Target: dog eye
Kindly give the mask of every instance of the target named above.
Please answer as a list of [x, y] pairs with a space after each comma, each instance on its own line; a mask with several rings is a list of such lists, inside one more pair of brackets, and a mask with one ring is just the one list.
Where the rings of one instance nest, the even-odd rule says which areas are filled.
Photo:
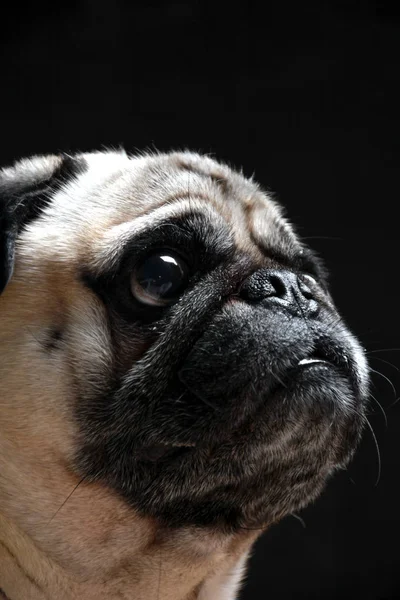
[[170, 304], [177, 300], [177, 299], [186, 286], [188, 281], [188, 268], [185, 262], [178, 256], [166, 251], [155, 253], [147, 257], [136, 266], [131, 278], [131, 290], [134, 297], [141, 303], [152, 306], [161, 306]]

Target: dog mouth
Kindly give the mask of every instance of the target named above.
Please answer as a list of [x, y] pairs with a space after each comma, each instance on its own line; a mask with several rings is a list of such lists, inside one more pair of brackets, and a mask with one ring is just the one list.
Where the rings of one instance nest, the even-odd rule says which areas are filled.
[[321, 366], [328, 368], [334, 368], [341, 372], [347, 376], [351, 376], [352, 370], [351, 365], [351, 361], [344, 348], [331, 343], [327, 344], [319, 343], [310, 354], [299, 360], [295, 369], [296, 370]]
[[[320, 346], [311, 353], [298, 361], [296, 365], [288, 370], [283, 380], [271, 389], [268, 395], [271, 396], [275, 394], [299, 377], [305, 376], [306, 372], [321, 369], [334, 370], [350, 377], [350, 362], [346, 354], [342, 349], [325, 347]], [[160, 443], [145, 447], [140, 448], [136, 454], [136, 458], [140, 461], [155, 463], [166, 461], [170, 463], [187, 456], [189, 456], [203, 447], [201, 443], [180, 443]]]

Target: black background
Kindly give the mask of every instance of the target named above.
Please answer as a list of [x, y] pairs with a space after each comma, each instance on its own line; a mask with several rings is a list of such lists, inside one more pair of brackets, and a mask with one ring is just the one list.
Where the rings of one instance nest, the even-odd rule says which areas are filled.
[[372, 434], [367, 429], [360, 449], [349, 470], [336, 475], [316, 504], [301, 513], [305, 525], [291, 516], [265, 534], [256, 546], [242, 599], [339, 598], [387, 599], [400, 597], [400, 501], [398, 481], [400, 473], [400, 403], [391, 407], [398, 396], [384, 377], [400, 388], [400, 347], [398, 317], [399, 226], [398, 222], [400, 137], [399, 106], [399, 16], [386, 3], [312, 2], [240, 4], [193, 2], [138, 3], [113, 0], [85, 0], [80, 2], [12, 4], [1, 15], [0, 164], [34, 153], [81, 150], [123, 145], [129, 151], [151, 147], [164, 150], [179, 147], [205, 151], [239, 166], [277, 194], [301, 233], [324, 257], [332, 272], [333, 292], [340, 309], [369, 352], [372, 367], [383, 374], [374, 374], [373, 392], [387, 413], [388, 427], [379, 408], [372, 399], [370, 419], [382, 456], [382, 471], [378, 485], [378, 458]]

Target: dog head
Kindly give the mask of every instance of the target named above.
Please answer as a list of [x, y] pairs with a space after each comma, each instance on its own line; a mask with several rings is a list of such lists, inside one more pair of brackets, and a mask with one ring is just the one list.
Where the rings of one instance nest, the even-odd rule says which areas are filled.
[[[367, 367], [362, 349], [337, 312], [330, 295], [323, 264], [297, 236], [277, 203], [251, 180], [212, 159], [187, 152], [129, 157], [120, 151], [78, 155], [38, 157], [4, 170], [0, 178], [0, 297], [1, 453], [13, 462], [24, 447], [42, 457], [48, 477], [61, 465], [88, 483], [100, 483], [138, 513], [170, 527], [199, 526], [234, 532], [243, 527], [263, 527], [306, 505], [319, 494], [330, 474], [347, 464], [361, 435], [368, 383]], [[0, 489], [3, 498], [12, 492], [12, 473], [7, 471]]]

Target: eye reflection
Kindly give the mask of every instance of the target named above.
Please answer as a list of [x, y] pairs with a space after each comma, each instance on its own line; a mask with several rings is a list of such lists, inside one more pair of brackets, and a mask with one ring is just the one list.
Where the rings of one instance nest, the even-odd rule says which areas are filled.
[[133, 296], [140, 302], [152, 306], [161, 306], [172, 304], [179, 296], [187, 284], [188, 278], [188, 267], [181, 257], [163, 251], [159, 251], [147, 257], [140, 263], [136, 267], [131, 278], [131, 289]]

